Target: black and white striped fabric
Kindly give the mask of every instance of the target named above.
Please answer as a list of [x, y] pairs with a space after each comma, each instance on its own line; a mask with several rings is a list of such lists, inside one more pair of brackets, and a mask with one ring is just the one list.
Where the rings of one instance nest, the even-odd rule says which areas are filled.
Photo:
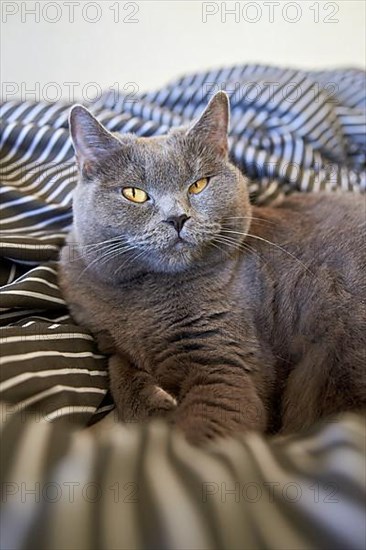
[[[2, 129], [0, 165], [2, 210], [0, 275], [1, 291], [1, 331], [0, 386], [4, 400], [25, 412], [36, 410], [50, 422], [68, 417], [82, 424], [95, 421], [113, 406], [107, 392], [108, 382], [105, 358], [99, 353], [91, 336], [71, 319], [57, 283], [57, 262], [59, 250], [72, 221], [72, 196], [77, 177], [68, 130], [69, 105], [61, 102], [56, 103], [9, 101], [1, 105]], [[164, 133], [171, 127], [188, 122], [199, 114], [215, 91], [226, 88], [230, 96], [232, 109], [230, 143], [232, 160], [249, 176], [252, 201], [259, 205], [269, 203], [282, 194], [296, 191], [341, 190], [361, 193], [366, 190], [365, 72], [355, 69], [314, 72], [295, 71], [256, 65], [244, 65], [186, 76], [159, 90], [134, 96], [108, 92], [88, 107], [109, 130], [122, 133], [133, 132], [144, 137]]]
[[2, 550], [72, 550], [76, 549], [135, 550], [305, 550], [364, 550], [366, 537], [365, 508], [366, 487], [364, 446], [365, 440], [364, 417], [349, 414], [338, 417], [306, 434], [284, 440], [266, 439], [254, 433], [216, 443], [207, 449], [194, 448], [166, 424], [155, 421], [145, 426], [125, 426], [112, 422], [99, 434], [93, 429], [72, 431], [61, 423], [38, 422], [34, 417], [25, 418], [18, 412], [12, 415], [0, 415], [2, 427], [1, 497], [0, 536]]

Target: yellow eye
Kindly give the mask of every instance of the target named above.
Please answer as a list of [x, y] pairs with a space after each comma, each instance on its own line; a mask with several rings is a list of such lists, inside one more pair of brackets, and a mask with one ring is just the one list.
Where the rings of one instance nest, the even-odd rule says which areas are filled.
[[147, 201], [149, 197], [148, 196], [146, 192], [138, 188], [134, 187], [126, 187], [122, 189], [122, 193], [124, 197], [132, 202], [139, 203], [143, 203]]
[[203, 178], [194, 183], [189, 187], [189, 193], [194, 194], [198, 194], [202, 192], [206, 187], [208, 183], [208, 178]]

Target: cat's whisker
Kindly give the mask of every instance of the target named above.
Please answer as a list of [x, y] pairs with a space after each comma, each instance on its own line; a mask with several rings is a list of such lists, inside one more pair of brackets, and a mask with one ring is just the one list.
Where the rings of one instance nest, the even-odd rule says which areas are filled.
[[[131, 256], [133, 257], [131, 258], [127, 258], [114, 272], [114, 276], [116, 276], [128, 263], [132, 261], [134, 262], [142, 256], [148, 252], [144, 249], [136, 256], [136, 255]], [[141, 249], [137, 249], [137, 251], [139, 250]]]
[[240, 243], [236, 242], [237, 241], [227, 239], [222, 236], [218, 236], [214, 239], [218, 242], [219, 242], [232, 245], [233, 246], [239, 250], [240, 248]]
[[298, 262], [298, 263], [302, 265], [302, 267], [314, 276], [316, 275], [298, 258], [295, 255], [276, 243], [274, 243], [262, 237], [257, 236], [249, 233], [245, 233], [232, 230], [230, 230], [222, 229], [223, 233], [231, 233], [244, 236], [245, 237], [250, 237], [266, 243], [280, 250], [288, 255]]
[[236, 218], [226, 219], [226, 218], [222, 220], [224, 229], [227, 225], [230, 229], [231, 225], [235, 230], [235, 225], [244, 223], [248, 224], [248, 221], [250, 221], [249, 225], [246, 226], [249, 227], [253, 224], [269, 229], [269, 230], [274, 228], [275, 224], [272, 222], [265, 220], [254, 218], [250, 219], [243, 217], [244, 218], [238, 217], [234, 217]]
[[118, 247], [108, 251], [100, 257], [102, 258], [100, 259], [105, 259], [105, 258], [109, 259], [113, 259], [125, 253], [136, 249], [136, 245], [131, 245], [129, 246], [124, 248]]
[[[136, 246], [130, 246], [130, 247], [116, 251], [112, 251], [110, 252], [115, 252], [116, 256], [116, 257], [136, 249]], [[90, 264], [89, 263], [86, 267], [81, 273], [78, 279], [78, 281], [85, 272], [97, 262], [104, 258], [103, 257], [103, 256], [95, 258]]]
[[232, 237], [220, 235], [217, 239], [220, 239], [219, 243], [220, 242], [221, 242], [226, 245], [231, 246], [237, 249], [237, 250], [241, 250], [248, 251], [255, 255], [261, 262], [266, 264], [268, 266], [268, 262], [256, 251], [247, 243], [245, 242], [239, 242], [233, 238]]
[[[234, 238], [236, 237], [231, 237], [225, 233], [227, 233], [227, 231], [222, 231], [226, 234], [224, 235], [220, 235], [220, 238], [227, 239], [229, 239], [229, 243], [230, 242], [235, 245], [239, 248], [241, 248], [245, 250], [250, 250], [262, 259], [263, 259], [248, 243], [247, 241], [238, 241]], [[247, 236], [249, 234], [239, 232], [229, 231], [229, 233], [233, 233]]]
[[[69, 263], [77, 261], [83, 258], [87, 253], [91, 253], [95, 252], [98, 253], [97, 249], [91, 249], [91, 250], [88, 248], [95, 245], [85, 245], [87, 246], [82, 246], [80, 252], [79, 256], [69, 261], [71, 262]], [[103, 252], [106, 250], [108, 251], [116, 247], [123, 249], [126, 245], [121, 243], [115, 242], [107, 244], [105, 246], [101, 247], [101, 251], [100, 249], [99, 252]]]
[[115, 237], [102, 241], [94, 243], [87, 244], [85, 245], [81, 245], [81, 248], [86, 249], [94, 249], [92, 248], [98, 247], [105, 244], [114, 244], [119, 243], [123, 244], [123, 239], [120, 237], [122, 236], [115, 236]]
[[230, 256], [231, 255], [227, 251], [216, 244], [215, 243], [219, 242], [220, 244], [220, 241], [215, 238], [210, 242], [210, 246], [211, 245], [217, 249], [221, 252], [225, 253], [229, 258]]
[[216, 241], [222, 244], [238, 251], [247, 250], [248, 250], [248, 248], [239, 243], [222, 239], [222, 238], [216, 239]]
[[[100, 259], [100, 264], [103, 265], [110, 261], [112, 261], [116, 258], [120, 256], [124, 251], [119, 248], [115, 248], [115, 249], [109, 251], [102, 255]], [[126, 252], [129, 250], [125, 250]]]
[[222, 221], [238, 219], [253, 220], [259, 221], [265, 223], [267, 223], [273, 225], [277, 225], [271, 220], [267, 220], [267, 219], [249, 216], [232, 216], [228, 217], [224, 217]]
[[244, 250], [248, 249], [245, 243], [241, 243], [237, 241], [226, 238], [226, 237], [221, 236], [217, 238], [218, 241], [231, 246], [237, 249], [238, 250]]
[[[96, 259], [96, 260], [101, 259], [102, 259], [107, 252], [112, 252], [117, 249], [107, 249], [109, 250], [105, 250], [99, 251], [99, 253]], [[70, 263], [71, 263], [82, 260], [86, 257], [87, 257], [87, 254], [84, 253], [82, 254], [71, 260], [70, 259]], [[123, 251], [123, 249], [118, 248], [118, 251], [119, 250]]]

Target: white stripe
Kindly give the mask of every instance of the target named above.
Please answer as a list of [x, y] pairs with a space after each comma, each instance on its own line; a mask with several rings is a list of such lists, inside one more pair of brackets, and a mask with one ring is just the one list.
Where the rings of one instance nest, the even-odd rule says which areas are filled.
[[[67, 232], [54, 233], [50, 233], [43, 231], [37, 231], [35, 232], [31, 232], [31, 236], [22, 235], [21, 239], [22, 238], [36, 238], [39, 240], [47, 240], [47, 239], [51, 240], [58, 239], [60, 238], [65, 239], [67, 235]], [[14, 236], [10, 238], [17, 238]]]
[[31, 352], [3, 357], [0, 358], [0, 365], [16, 362], [24, 360], [30, 360], [39, 357], [43, 358], [48, 357], [62, 357], [85, 358], [89, 358], [102, 359], [106, 357], [104, 355], [96, 354], [87, 351], [83, 352], [71, 352], [51, 351], [46, 350], [42, 351]]
[[[47, 226], [59, 221], [67, 218], [71, 218], [71, 216], [72, 216], [71, 211], [66, 213], [59, 216], [56, 216], [45, 221], [32, 225], [22, 228], [21, 229], [23, 232], [24, 230], [28, 231], [39, 228], [43, 227], [47, 227]], [[19, 226], [18, 228], [6, 229], [7, 234], [8, 233], [19, 233]]]
[[[46, 321], [47, 323], [51, 323], [51, 322], [69, 319], [71, 320], [69, 315], [65, 315], [61, 317], [55, 318], [53, 319], [44, 317], [34, 314], [35, 315], [31, 315], [31, 317], [37, 320]], [[44, 311], [42, 310], [30, 310], [30, 313], [33, 313], [35, 311]], [[27, 325], [21, 325], [23, 327]], [[8, 310], [10, 309], [8, 308], [7, 308]]]
[[[73, 148], [70, 136], [65, 142], [64, 146], [62, 148], [53, 161], [54, 162], [59, 162], [63, 161], [69, 152], [69, 151], [73, 149]], [[68, 162], [71, 162], [69, 158]], [[76, 164], [74, 163], [73, 163], [74, 165]]]
[[42, 116], [42, 117], [38, 122], [39, 125], [44, 125], [49, 122], [50, 119], [54, 116], [57, 111], [63, 109], [64, 106], [62, 104], [61, 106], [56, 102], [48, 108]]
[[61, 385], [56, 385], [56, 386], [41, 392], [21, 402], [17, 403], [17, 407], [24, 408], [37, 402], [44, 398], [63, 391], [68, 391], [78, 393], [93, 393], [104, 394], [106, 393], [106, 389], [97, 388], [93, 387], [76, 387]]
[[38, 282], [46, 285], [54, 289], [59, 290], [59, 287], [55, 284], [48, 282], [47, 280], [36, 277], [29, 277], [19, 281], [17, 280], [10, 284], [5, 285], [1, 288], [12, 287], [16, 288], [16, 284], [25, 282], [32, 281]]
[[64, 416], [68, 414], [83, 413], [95, 413], [97, 408], [90, 406], [83, 406], [69, 405], [71, 406], [63, 407], [47, 414], [45, 419], [44, 414], [41, 420], [45, 422], [51, 422], [56, 419]]
[[59, 250], [59, 247], [55, 245], [49, 244], [32, 244], [18, 243], [0, 242], [0, 247], [3, 248], [16, 248], [20, 249], [41, 250], [48, 250], [52, 249], [55, 250]]
[[7, 285], [12, 283], [13, 282], [16, 271], [16, 265], [13, 263], [11, 266], [10, 272], [7, 281]]
[[[56, 176], [64, 176], [64, 172], [66, 172], [66, 176], [70, 171], [70, 177], [75, 177], [76, 173], [76, 166], [74, 171], [69, 164], [64, 165], [64, 163], [58, 163], [54, 167], [54, 161], [51, 164], [46, 161], [41, 170], [39, 165], [36, 166], [37, 170], [36, 179], [32, 182], [28, 184], [28, 181], [34, 177], [34, 173], [27, 166], [27, 176], [29, 173], [29, 178], [22, 177], [21, 193], [32, 190], [35, 197], [43, 199], [47, 195], [48, 191], [54, 187], [58, 181]], [[36, 192], [36, 188], [40, 188], [40, 190]], [[10, 177], [14, 178], [13, 173]], [[48, 184], [44, 183], [48, 181]]]
[[[52, 151], [52, 148], [55, 147], [56, 149], [57, 142], [59, 138], [64, 137], [67, 132], [64, 128], [62, 128], [55, 131], [47, 147], [40, 157], [37, 160], [38, 164], [43, 163], [47, 158]], [[67, 138], [62, 149], [60, 150], [65, 151], [69, 149], [71, 145], [71, 139]], [[56, 158], [52, 162], [56, 164], [61, 155], [59, 153]]]
[[9, 223], [13, 223], [20, 220], [41, 214], [46, 212], [50, 212], [60, 210], [60, 205], [56, 204], [48, 204], [46, 206], [28, 211], [22, 213], [17, 215], [2, 219], [2, 223], [5, 224]]
[[28, 124], [22, 128], [15, 143], [9, 152], [2, 160], [3, 163], [7, 162], [16, 156], [16, 154], [20, 148], [22, 143], [25, 139], [32, 129], [34, 129], [34, 125], [32, 124]]
[[[86, 340], [93, 341], [93, 337], [87, 334], [77, 333], [62, 333], [58, 334], [51, 333], [53, 334], [45, 334], [41, 335], [39, 334], [35, 334], [15, 336], [9, 336], [0, 338], [0, 342], [3, 343], [21, 342], [30, 341], [36, 341], [53, 340], [60, 339], [58, 340], [69, 339], [82, 339]], [[24, 328], [27, 325], [23, 325]], [[31, 321], [32, 323], [35, 321]]]
[[71, 207], [73, 199], [73, 197], [75, 190], [75, 184], [74, 186], [71, 190], [65, 197], [64, 201], [61, 204], [66, 207]]
[[[17, 278], [15, 282], [17, 283], [22, 281], [27, 280], [32, 273], [36, 274], [37, 273], [38, 275], [38, 271], [43, 270], [48, 271], [52, 273], [57, 276], [57, 272], [53, 269], [46, 266], [36, 266], [38, 267], [32, 269], [25, 274]], [[0, 288], [4, 288], [9, 285], [8, 284], [2, 287]]]
[[6, 202], [3, 200], [0, 210], [4, 210], [12, 206], [23, 204], [34, 201], [34, 197], [32, 196], [26, 196], [7, 202]]
[[107, 376], [109, 372], [105, 371], [96, 370], [90, 371], [88, 369], [72, 368], [56, 369], [58, 368], [43, 371], [29, 372], [25, 372], [19, 375], [0, 383], [0, 391], [7, 391], [8, 389], [18, 385], [27, 380], [52, 376], [75, 374], [88, 374], [91, 376]]
[[70, 319], [70, 315], [65, 315], [61, 316], [57, 318], [54, 319], [54, 320], [59, 322], [67, 319], [68, 320]]
[[37, 231], [39, 232], [34, 232], [34, 237], [36, 237], [41, 240], [52, 239], [65, 239], [67, 236], [67, 232], [53, 233], [48, 234], [44, 235], [43, 233], [45, 232]]
[[[47, 266], [39, 266], [33, 270], [27, 273], [31, 273], [33, 271], [43, 270], [48, 271], [54, 274], [55, 275], [57, 275], [57, 271], [54, 269]], [[25, 277], [27, 274], [24, 275], [24, 276]]]
[[[40, 156], [39, 156], [33, 161], [27, 165], [27, 171], [32, 173], [34, 176], [34, 168], [38, 170], [40, 165], [44, 163], [52, 151], [52, 148], [57, 145], [58, 139], [64, 135], [65, 135], [66, 129], [57, 129], [52, 135], [47, 143], [47, 145]], [[20, 166], [18, 169], [5, 172], [3, 176], [11, 176], [12, 178], [24, 174], [25, 166]], [[17, 166], [24, 163], [26, 157], [22, 157], [22, 158], [18, 163], [17, 161]], [[48, 126], [43, 126], [44, 131], [42, 132], [42, 136], [49, 130], [51, 129], [46, 127]], [[34, 139], [38, 138], [38, 133], [37, 133]], [[40, 141], [37, 139], [37, 143]]]
[[103, 412], [110, 411], [116, 408], [114, 404], [110, 405], [107, 405], [96, 410], [97, 414], [99, 414]]
[[[11, 124], [7, 124], [3, 131], [1, 138], [1, 145], [3, 146], [6, 142], [11, 133], [18, 125], [17, 123], [9, 123]], [[2, 176], [4, 175], [2, 172]]]
[[56, 128], [64, 127], [68, 125], [68, 122], [69, 110], [67, 110], [58, 114], [58, 119], [53, 122], [53, 127]]
[[23, 227], [18, 230], [19, 235], [8, 235], [8, 230], [4, 229], [1, 233], [2, 237], [6, 239], [6, 238], [10, 237], [12, 239], [30, 239], [34, 238], [41, 239], [49, 239], [51, 240], [55, 238], [64, 238], [68, 235], [66, 229], [60, 229], [59, 232], [54, 231], [53, 233], [48, 230], [39, 230], [33, 231], [27, 227]]
[[[14, 162], [11, 166], [6, 168], [15, 168], [20, 165], [25, 163], [31, 156], [33, 152], [44, 135], [47, 131], [47, 127], [44, 126], [39, 129], [34, 137], [34, 138], [27, 152], [20, 160], [15, 163]], [[3, 177], [12, 174], [12, 172], [5, 172], [4, 170]], [[33, 161], [28, 167], [27, 165], [27, 169], [31, 166], [35, 164]], [[24, 165], [23, 167], [19, 170], [24, 170]]]
[[10, 122], [16, 121], [19, 115], [23, 113], [31, 104], [31, 102], [29, 101], [25, 101], [25, 102], [20, 104], [7, 119]]
[[[54, 201], [54, 200], [59, 194], [63, 192], [66, 187], [71, 184], [70, 178], [65, 178], [65, 180], [56, 187], [53, 191], [47, 198], [47, 199], [49, 202]], [[59, 204], [62, 206], [66, 206], [65, 204], [61, 203]]]
[[[15, 485], [15, 487], [31, 487], [34, 491], [36, 480], [44, 480], [44, 467], [47, 455], [49, 438], [52, 432], [50, 424], [41, 426], [37, 422], [29, 423], [21, 432], [15, 455], [10, 464], [9, 478]], [[33, 493], [33, 498], [19, 498], [9, 501], [2, 510], [2, 522], [6, 525], [6, 529], [2, 529], [1, 542], [1, 548], [21, 548], [25, 545], [31, 531], [37, 520], [39, 508], [38, 499]], [[17, 433], [12, 435], [16, 439]]]
[[25, 123], [27, 123], [31, 121], [34, 121], [39, 113], [45, 108], [45, 103], [43, 102], [38, 103], [40, 104], [36, 104], [34, 108], [24, 117], [23, 118], [22, 122]]
[[[44, 311], [41, 309], [28, 309], [30, 310], [19, 309], [19, 310], [9, 313], [5, 314], [1, 314], [0, 317], [1, 319], [5, 319], [15, 317], [21, 316]], [[10, 308], [4, 308], [7, 310]]]
[[0, 115], [3, 119], [7, 111], [9, 111], [14, 105], [18, 103], [18, 101], [14, 100], [6, 102], [4, 104], [0, 106]]

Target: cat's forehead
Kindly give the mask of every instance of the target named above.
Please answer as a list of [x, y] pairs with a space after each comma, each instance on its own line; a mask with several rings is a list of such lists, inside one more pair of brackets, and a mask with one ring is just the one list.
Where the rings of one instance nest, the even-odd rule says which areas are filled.
[[183, 137], [178, 134], [168, 134], [164, 135], [147, 137], [139, 137], [135, 136], [130, 143], [131, 150], [143, 158], [159, 160], [159, 159], [167, 161], [171, 156], [173, 158], [177, 156], [182, 157], [183, 154], [190, 154], [187, 150], [187, 145]]
[[129, 163], [131, 168], [136, 168], [144, 172], [150, 179], [157, 180], [168, 178], [177, 173], [185, 175], [191, 171], [196, 169], [196, 159], [183, 139], [178, 136], [164, 135], [163, 136], [143, 137], [136, 137], [130, 140], [128, 146], [128, 153]]
[[177, 128], [164, 135], [148, 137], [141, 137], [130, 134], [116, 136], [121, 144], [120, 150], [113, 153], [104, 165], [101, 172], [108, 181], [127, 181], [130, 185], [146, 187], [148, 191], [161, 189], [165, 194], [169, 190], [175, 192], [198, 179], [210, 175], [221, 168], [221, 162], [217, 157], [207, 154], [203, 148], [199, 147], [186, 136], [186, 129]]

